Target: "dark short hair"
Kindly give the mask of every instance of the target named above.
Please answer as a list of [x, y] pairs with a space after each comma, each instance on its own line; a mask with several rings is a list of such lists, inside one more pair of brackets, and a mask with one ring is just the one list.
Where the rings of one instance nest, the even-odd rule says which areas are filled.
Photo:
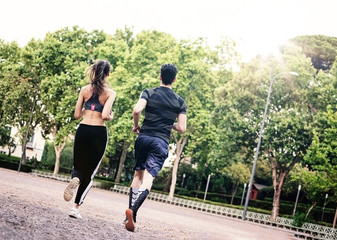
[[177, 67], [173, 64], [169, 64], [171, 63], [167, 64], [163, 64], [161, 67], [161, 74], [162, 82], [166, 85], [170, 85], [176, 77], [176, 75], [178, 71]]

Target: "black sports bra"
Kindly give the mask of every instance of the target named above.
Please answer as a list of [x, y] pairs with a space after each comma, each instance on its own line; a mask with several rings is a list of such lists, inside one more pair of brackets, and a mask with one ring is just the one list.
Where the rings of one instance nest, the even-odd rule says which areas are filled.
[[90, 98], [84, 103], [84, 109], [87, 110], [96, 111], [102, 113], [104, 106], [99, 100], [99, 96], [97, 93], [96, 95], [92, 94]]

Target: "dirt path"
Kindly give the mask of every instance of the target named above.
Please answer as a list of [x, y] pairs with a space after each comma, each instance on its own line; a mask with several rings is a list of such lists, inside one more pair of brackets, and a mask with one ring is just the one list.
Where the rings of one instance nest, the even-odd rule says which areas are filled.
[[69, 239], [73, 240], [82, 239], [94, 240], [99, 239], [134, 240], [164, 240], [168, 239], [181, 240], [264, 240], [285, 240], [294, 239], [292, 233], [277, 229], [216, 215], [185, 208], [170, 205], [150, 200], [146, 200], [138, 213], [137, 223], [135, 232], [126, 231], [122, 222], [124, 218], [124, 212], [128, 203], [128, 196], [104, 190], [92, 188], [88, 194], [81, 208], [82, 220], [68, 217], [68, 212], [72, 206], [72, 202], [64, 202], [63, 197], [63, 191], [68, 183], [37, 177], [27, 174], [0, 168], [0, 239], [31, 239]]

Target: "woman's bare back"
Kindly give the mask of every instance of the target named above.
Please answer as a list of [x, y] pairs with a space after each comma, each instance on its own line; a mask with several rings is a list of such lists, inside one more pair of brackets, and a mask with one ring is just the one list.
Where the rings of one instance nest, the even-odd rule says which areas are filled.
[[[102, 117], [102, 113], [97, 111], [87, 110], [83, 110], [83, 119], [80, 123], [91, 125], [99, 125], [103, 126], [105, 125], [104, 120]], [[105, 105], [110, 96], [114, 94], [114, 91], [107, 87], [104, 87], [104, 88], [103, 92], [99, 95], [99, 100], [102, 105]], [[90, 84], [84, 87], [83, 87], [81, 91], [83, 102], [82, 104], [90, 99], [92, 95], [92, 89]], [[112, 106], [108, 107], [111, 108], [111, 107]]]

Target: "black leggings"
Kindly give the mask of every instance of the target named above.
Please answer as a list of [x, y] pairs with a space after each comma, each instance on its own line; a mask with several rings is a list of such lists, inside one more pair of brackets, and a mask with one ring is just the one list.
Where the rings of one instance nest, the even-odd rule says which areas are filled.
[[76, 194], [75, 203], [81, 205], [83, 201], [93, 183], [93, 179], [97, 171], [106, 148], [108, 136], [107, 131], [105, 126], [95, 126], [83, 124], [80, 124], [76, 131], [74, 145], [74, 157], [73, 170], [71, 176], [72, 178], [77, 177], [80, 179], [80, 184]]

